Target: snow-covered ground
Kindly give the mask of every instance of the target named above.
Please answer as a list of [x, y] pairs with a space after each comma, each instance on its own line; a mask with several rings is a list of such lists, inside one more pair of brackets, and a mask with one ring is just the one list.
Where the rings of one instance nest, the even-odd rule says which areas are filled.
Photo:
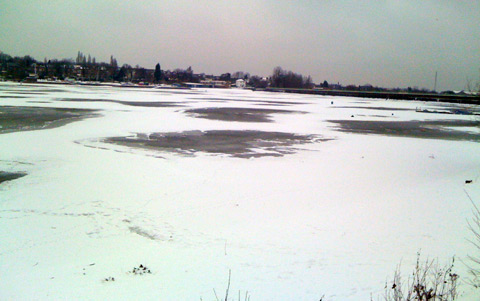
[[[472, 217], [472, 205], [466, 193], [480, 203], [480, 148], [478, 142], [358, 134], [338, 130], [338, 125], [327, 120], [368, 120], [387, 121], [476, 119], [472, 116], [416, 112], [418, 108], [441, 111], [445, 106], [438, 103], [411, 102], [217, 89], [171, 90], [0, 83], [0, 105], [97, 109], [102, 116], [85, 119], [51, 129], [0, 134], [0, 171], [29, 173], [24, 177], [0, 184], [0, 300], [60, 299], [111, 300], [208, 300], [223, 299], [231, 270], [230, 300], [238, 300], [239, 290], [243, 301], [246, 291], [252, 300], [318, 300], [325, 294], [324, 300], [366, 300], [383, 294], [385, 281], [390, 278], [400, 261], [406, 277], [413, 267], [418, 250], [426, 258], [438, 258], [441, 263], [456, 255], [455, 271], [464, 279], [468, 271], [460, 261], [476, 250], [467, 240], [471, 235], [467, 227], [467, 219]], [[259, 145], [250, 151], [280, 155], [240, 158], [227, 153], [206, 153], [192, 148], [187, 155], [165, 150], [105, 143], [104, 138], [190, 131], [211, 131], [215, 130], [279, 132], [316, 136], [313, 142], [287, 146], [291, 153], [280, 154]], [[267, 114], [271, 122], [250, 122], [201, 118], [184, 111], [199, 108], [231, 108], [288, 110], [296, 112]], [[462, 300], [477, 300], [479, 292], [462, 283]], [[146, 266], [151, 273], [132, 273], [141, 265]], [[478, 128], [465, 127], [469, 133], [478, 133]]]

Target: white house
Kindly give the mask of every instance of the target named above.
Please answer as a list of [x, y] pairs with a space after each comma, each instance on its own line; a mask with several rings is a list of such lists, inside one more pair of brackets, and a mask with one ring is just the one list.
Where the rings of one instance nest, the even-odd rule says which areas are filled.
[[239, 88], [245, 88], [246, 86], [246, 81], [242, 79], [237, 79], [235, 83], [236, 83], [236, 87]]

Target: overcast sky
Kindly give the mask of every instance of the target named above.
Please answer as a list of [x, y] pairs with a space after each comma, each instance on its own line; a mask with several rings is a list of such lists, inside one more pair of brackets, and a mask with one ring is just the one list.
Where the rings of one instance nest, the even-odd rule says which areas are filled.
[[468, 80], [480, 81], [480, 1], [407, 0], [343, 1], [218, 1], [150, 1], [64, 0], [60, 1], [0, 0], [0, 50], [14, 56], [32, 55], [37, 61], [46, 58], [75, 58], [78, 51], [94, 56], [99, 61], [109, 61], [110, 54], [117, 58], [119, 65], [126, 63], [153, 69], [158, 61], [164, 69], [186, 68], [191, 65], [195, 73], [219, 74], [227, 72], [244, 71], [268, 77], [276, 65], [312, 77], [315, 82], [329, 81], [344, 84], [369, 84], [388, 87], [402, 87], [415, 86], [433, 89], [435, 72], [438, 71], [437, 90], [464, 89]]

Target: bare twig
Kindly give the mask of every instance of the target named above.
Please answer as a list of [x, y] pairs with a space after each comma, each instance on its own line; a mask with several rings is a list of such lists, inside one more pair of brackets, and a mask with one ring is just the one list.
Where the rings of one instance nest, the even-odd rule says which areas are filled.
[[[466, 190], [464, 188], [464, 191], [471, 203], [473, 207], [473, 217], [467, 221], [468, 227], [471, 232], [474, 236], [473, 239], [467, 239], [477, 250], [476, 254], [480, 253], [480, 210]], [[471, 265], [464, 263], [467, 267], [473, 279], [468, 279], [466, 282], [476, 288], [480, 288], [480, 258], [472, 255], [468, 255], [467, 257], [472, 263]]]
[[228, 297], [229, 290], [230, 286], [231, 274], [231, 269], [229, 269], [229, 274], [228, 285], [226, 290], [225, 301], [227, 301]]

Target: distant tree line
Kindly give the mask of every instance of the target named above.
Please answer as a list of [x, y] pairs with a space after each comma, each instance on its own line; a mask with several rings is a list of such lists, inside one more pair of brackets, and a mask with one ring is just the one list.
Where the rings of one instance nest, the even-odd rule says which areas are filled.
[[16, 79], [25, 79], [28, 75], [28, 71], [36, 61], [32, 57], [28, 56], [20, 57], [11, 57], [11, 56], [0, 51], [0, 63], [1, 73], [2, 77]]
[[275, 67], [272, 75], [270, 79], [270, 86], [277, 88], [304, 88], [309, 89], [313, 87], [312, 80], [310, 76], [305, 77], [300, 74], [295, 73], [291, 71], [284, 70], [280, 67]]
[[116, 58], [112, 55], [109, 63], [103, 62], [97, 62], [96, 58], [88, 54], [84, 54], [79, 50], [75, 59], [54, 59], [39, 61], [28, 55], [21, 57], [17, 56], [13, 57], [0, 51], [0, 78], [19, 81], [31, 79], [43, 79], [60, 80], [69, 79], [83, 81], [111, 82], [156, 83], [183, 83], [187, 82], [196, 83], [210, 80], [223, 81], [228, 84], [235, 84], [235, 81], [240, 79], [246, 81], [247, 85], [254, 88], [299, 88], [308, 89], [312, 88], [337, 90], [391, 92], [402, 92], [419, 93], [434, 92], [427, 89], [415, 87], [401, 88], [385, 88], [373, 86], [369, 84], [361, 85], [348, 85], [332, 84], [324, 81], [318, 85], [314, 85], [310, 76], [305, 76], [275, 66], [270, 77], [261, 77], [257, 75], [251, 75], [247, 72], [239, 71], [232, 73], [224, 73], [219, 76], [200, 74], [195, 74], [191, 66], [185, 69], [178, 68], [173, 70], [162, 70], [159, 62], [153, 69], [147, 69], [137, 65], [133, 67], [128, 64], [123, 64], [120, 68]]
[[105, 81], [112, 80], [123, 77], [122, 73], [130, 66], [126, 65], [122, 66], [123, 70], [119, 70], [115, 59], [112, 55], [110, 64], [102, 62], [97, 63], [95, 58], [90, 55], [86, 56], [79, 51], [76, 59], [49, 59], [46, 58], [42, 61], [38, 61], [28, 55], [21, 57], [17, 56], [13, 57], [0, 51], [0, 76], [5, 79], [14, 80], [23, 80], [30, 77], [40, 79], [58, 79], [62, 80], [68, 78], [97, 81]]
[[95, 57], [83, 53], [79, 50], [75, 59], [48, 59], [46, 58], [42, 61], [38, 61], [29, 55], [21, 57], [17, 56], [13, 57], [0, 51], [0, 78], [19, 81], [25, 80], [30, 78], [35, 79], [42, 79], [61, 80], [70, 79], [84, 81], [115, 82], [154, 83], [166, 83], [199, 82], [207, 77], [214, 79], [218, 79], [218, 77], [201, 74], [195, 74], [191, 66], [185, 69], [177, 68], [172, 71], [161, 69], [160, 63], [156, 64], [154, 69], [147, 69], [137, 65], [133, 67], [128, 64], [123, 64], [120, 68], [116, 58], [112, 55], [109, 63], [103, 62], [98, 62]]
[[340, 84], [331, 84], [325, 85], [325, 80], [324, 84], [320, 84], [320, 88], [325, 89], [337, 90], [354, 91], [377, 92], [393, 92], [424, 93], [435, 93], [434, 91], [424, 88], [415, 87], [399, 88], [400, 87], [394, 88], [386, 88], [382, 87], [374, 86], [370, 84], [359, 85], [355, 85], [351, 84], [344, 86]]

